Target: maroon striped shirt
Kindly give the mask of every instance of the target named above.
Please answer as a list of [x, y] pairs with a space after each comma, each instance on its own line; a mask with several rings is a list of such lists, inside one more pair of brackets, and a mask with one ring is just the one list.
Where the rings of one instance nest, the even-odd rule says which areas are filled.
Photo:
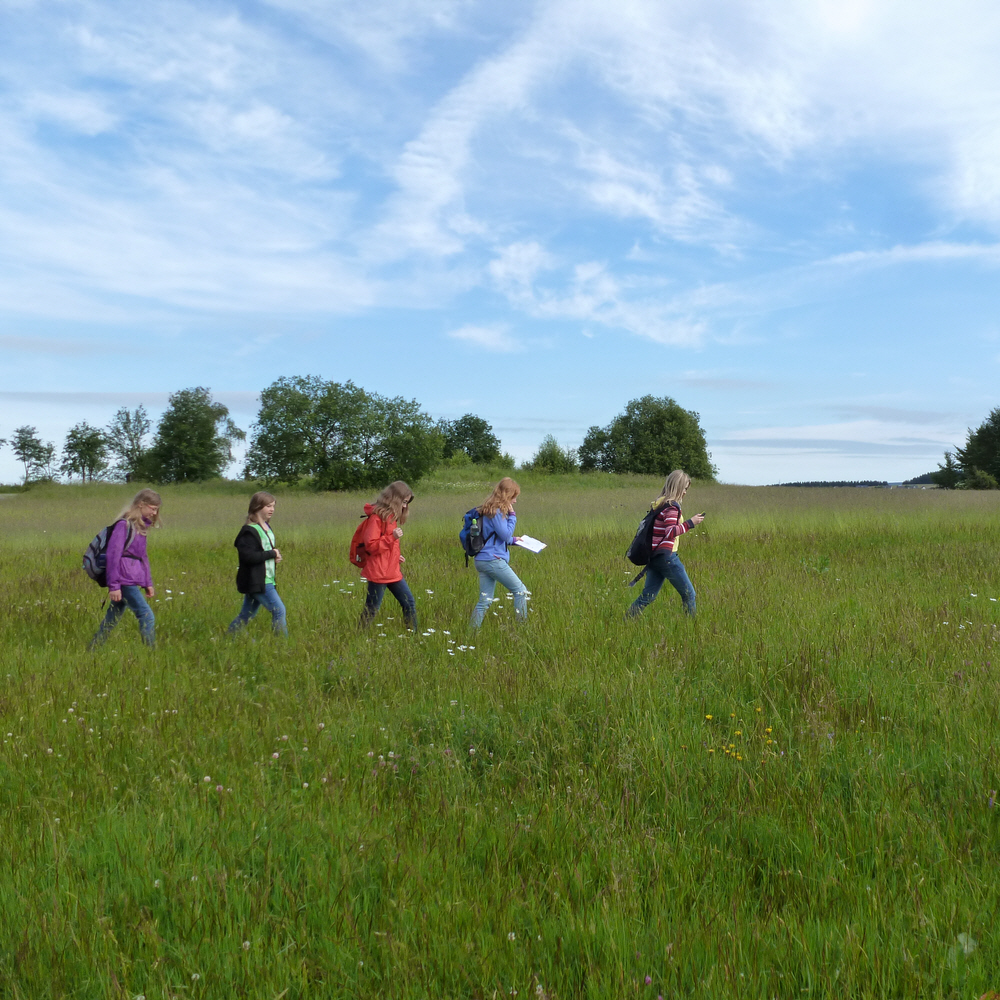
[[668, 501], [660, 511], [654, 521], [652, 548], [654, 554], [664, 545], [668, 551], [676, 551], [679, 537], [693, 527], [691, 520], [681, 521], [681, 508], [673, 501]]

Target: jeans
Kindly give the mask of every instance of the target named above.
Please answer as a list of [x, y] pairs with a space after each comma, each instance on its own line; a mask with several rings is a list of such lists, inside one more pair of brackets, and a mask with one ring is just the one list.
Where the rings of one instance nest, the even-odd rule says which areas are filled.
[[379, 611], [386, 589], [390, 592], [400, 605], [402, 609], [405, 626], [410, 629], [417, 631], [417, 621], [415, 599], [404, 578], [403, 580], [387, 584], [368, 582], [365, 606], [360, 619], [359, 626], [363, 628], [368, 626]]
[[473, 611], [471, 622], [472, 626], [478, 628], [481, 624], [488, 608], [494, 597], [496, 583], [499, 582], [513, 594], [516, 618], [522, 623], [527, 617], [527, 591], [525, 586], [505, 560], [499, 559], [488, 560], [476, 560], [475, 565], [479, 575], [479, 599]]
[[131, 609], [138, 620], [140, 633], [143, 642], [150, 647], [155, 646], [155, 616], [148, 604], [142, 587], [135, 585], [124, 585], [120, 587], [122, 597], [120, 601], [110, 603], [105, 617], [91, 641], [89, 648], [93, 649], [102, 645], [127, 609]]
[[685, 612], [694, 617], [696, 609], [696, 595], [682, 562], [674, 551], [656, 553], [648, 564], [643, 591], [630, 607], [627, 613], [629, 617], [637, 616], [654, 600], [665, 581], [669, 581], [681, 597]]
[[272, 614], [272, 627], [275, 634], [287, 636], [286, 610], [274, 584], [266, 584], [263, 592], [244, 595], [243, 605], [238, 615], [230, 624], [227, 631], [231, 633], [235, 633], [244, 627], [257, 613], [262, 606]]

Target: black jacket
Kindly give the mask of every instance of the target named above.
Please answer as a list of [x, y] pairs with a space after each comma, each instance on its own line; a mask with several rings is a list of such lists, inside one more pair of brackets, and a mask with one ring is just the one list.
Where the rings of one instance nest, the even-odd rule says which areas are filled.
[[239, 566], [236, 577], [237, 591], [242, 594], [262, 593], [265, 589], [266, 561], [275, 558], [274, 550], [265, 550], [260, 534], [252, 524], [245, 524], [234, 541], [239, 557]]

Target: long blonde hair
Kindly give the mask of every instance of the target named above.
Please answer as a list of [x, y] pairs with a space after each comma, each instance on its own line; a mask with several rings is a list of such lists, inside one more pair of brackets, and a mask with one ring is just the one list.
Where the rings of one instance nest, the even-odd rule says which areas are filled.
[[503, 477], [491, 493], [478, 509], [482, 516], [490, 517], [499, 512], [509, 514], [513, 508], [513, 501], [520, 495], [520, 488], [516, 481], [509, 477]]
[[136, 533], [145, 535], [149, 527], [160, 527], [160, 520], [158, 508], [155, 518], [148, 525], [143, 519], [141, 512], [141, 505], [146, 504], [159, 508], [162, 502], [159, 494], [152, 489], [146, 488], [139, 491], [133, 498], [130, 504], [123, 508], [119, 515], [119, 519], [124, 518], [132, 527]]
[[681, 499], [685, 491], [690, 485], [691, 477], [681, 470], [673, 470], [666, 478], [661, 495], [654, 502], [653, 507], [660, 507], [671, 501], [676, 502], [678, 507], [681, 507]]
[[391, 519], [401, 526], [406, 522], [408, 515], [408, 503], [413, 501], [413, 492], [404, 481], [395, 481], [385, 488], [373, 502], [374, 512], [385, 522]]
[[250, 524], [254, 519], [254, 515], [267, 506], [275, 501], [275, 497], [271, 494], [265, 491], [259, 491], [252, 496], [249, 502], [248, 513], [245, 524]]

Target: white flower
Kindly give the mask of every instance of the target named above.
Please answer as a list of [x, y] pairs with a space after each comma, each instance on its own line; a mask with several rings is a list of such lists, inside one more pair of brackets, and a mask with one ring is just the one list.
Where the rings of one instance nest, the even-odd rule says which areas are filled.
[[242, 947], [244, 951], [249, 951], [251, 946], [251, 942], [247, 940], [243, 942]]
[[274, 752], [272, 755], [272, 759], [277, 759], [279, 758], [279, 754], [278, 752]]
[[304, 789], [308, 789], [310, 787], [309, 786], [308, 782], [304, 782], [302, 786]]
[[515, 932], [511, 931], [508, 935], [508, 940], [510, 941], [514, 941], [516, 937]]
[[212, 780], [210, 775], [206, 775], [203, 779], [204, 783], [211, 783], [211, 779]]

